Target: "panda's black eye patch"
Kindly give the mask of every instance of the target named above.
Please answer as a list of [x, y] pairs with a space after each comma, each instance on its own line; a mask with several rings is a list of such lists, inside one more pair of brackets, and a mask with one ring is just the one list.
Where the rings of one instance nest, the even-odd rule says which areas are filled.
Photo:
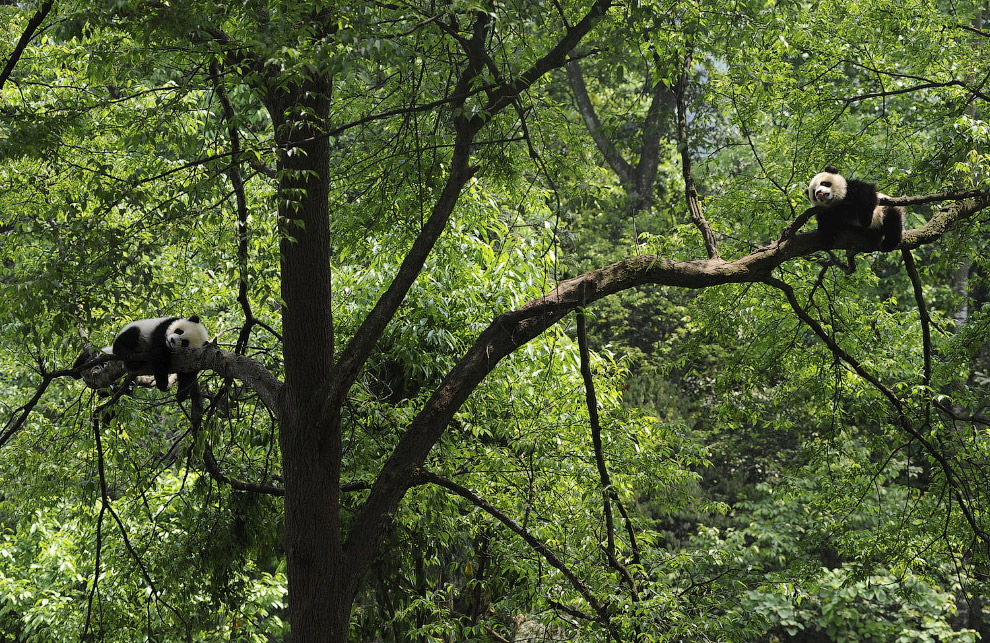
[[181, 345], [183, 347], [188, 347], [190, 344], [189, 340], [182, 340]]
[[175, 334], [180, 335], [184, 334], [184, 330], [182, 329], [176, 329], [175, 332]]
[[823, 182], [819, 185], [826, 187], [831, 187], [832, 183], [830, 182], [824, 181], [826, 182]]

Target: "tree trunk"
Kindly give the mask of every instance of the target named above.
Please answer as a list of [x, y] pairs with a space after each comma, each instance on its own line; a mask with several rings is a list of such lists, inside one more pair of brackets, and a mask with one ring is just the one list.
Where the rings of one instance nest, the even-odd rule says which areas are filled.
[[[326, 78], [316, 78], [286, 90], [279, 90], [268, 100], [280, 148], [279, 223], [282, 236], [280, 245], [285, 379], [281, 404], [280, 443], [285, 481], [285, 531], [291, 636], [293, 641], [320, 642], [346, 642], [349, 624], [350, 598], [339, 589], [345, 587], [347, 571], [342, 557], [339, 519], [340, 439], [340, 416], [336, 409], [326, 414], [321, 394], [331, 380], [334, 364], [331, 300], [329, 214], [328, 210], [329, 154], [327, 137], [322, 136], [330, 107], [329, 84]], [[290, 106], [296, 113], [285, 113]]]

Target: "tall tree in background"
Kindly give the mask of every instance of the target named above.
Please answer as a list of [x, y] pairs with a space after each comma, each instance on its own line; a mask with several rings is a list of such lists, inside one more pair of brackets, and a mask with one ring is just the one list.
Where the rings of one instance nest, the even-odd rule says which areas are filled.
[[[596, 392], [583, 311], [603, 298], [643, 285], [719, 292], [713, 310], [739, 308], [742, 318], [718, 340], [731, 348], [752, 331], [743, 318], [758, 310], [767, 352], [787, 343], [800, 382], [810, 354], [836, 374], [816, 392], [818, 410], [805, 416], [784, 404], [781, 423], [822, 422], [834, 400], [864, 396], [875, 404], [848, 421], [874, 428], [871, 459], [890, 462], [902, 451], [921, 461], [932, 492], [913, 506], [945, 518], [947, 552], [968, 539], [964, 563], [980, 571], [990, 560], [981, 476], [987, 472], [981, 381], [960, 373], [966, 333], [985, 334], [970, 323], [957, 337], [931, 311], [912, 252], [958, 237], [944, 252], [978, 255], [981, 215], [989, 205], [985, 126], [969, 108], [986, 105], [982, 76], [952, 71], [975, 68], [982, 31], [961, 8], [953, 15], [928, 5], [864, 9], [861, 21], [789, 4], [774, 7], [647, 3], [621, 8], [601, 0], [580, 3], [324, 4], [97, 3], [4, 7], [8, 20], [2, 100], [3, 154], [3, 338], [10, 345], [9, 416], [0, 437], [8, 472], [26, 475], [49, 422], [59, 425], [59, 440], [97, 462], [95, 480], [80, 496], [98, 499], [83, 636], [94, 630], [105, 589], [100, 580], [104, 514], [111, 513], [158, 613], [146, 623], [148, 638], [202, 627], [176, 603], [191, 590], [180, 583], [165, 590], [131, 543], [105, 466], [115, 448], [126, 464], [126, 426], [137, 421], [171, 426], [159, 469], [197, 470], [230, 493], [233, 532], [250, 543], [250, 516], [232, 492], [282, 497], [290, 633], [295, 641], [346, 641], [370, 590], [388, 598], [392, 571], [375, 563], [395, 531], [408, 528], [414, 539], [431, 535], [403, 514], [403, 499], [423, 485], [459, 497], [535, 555], [539, 563], [478, 578], [483, 566], [463, 566], [462, 627], [484, 634], [482, 582], [553, 578], [536, 602], [570, 624], [629, 640], [662, 631], [679, 618], [672, 604], [720, 579], [721, 570], [681, 570], [671, 587], [661, 570], [669, 556], [660, 537], [626, 510], [636, 501], [688, 483], [688, 467], [704, 462], [671, 431], [660, 437], [641, 416], [619, 421], [618, 387]], [[208, 407], [195, 395], [186, 425], [179, 411], [122, 405], [133, 393], [118, 361], [83, 372], [89, 386], [113, 392], [91, 404], [92, 444], [57, 419], [69, 399], [52, 385], [81, 371], [68, 368], [78, 336], [98, 327], [105, 338], [131, 317], [176, 313], [195, 305], [213, 329], [239, 328], [232, 352], [213, 347], [181, 356], [182, 364], [212, 373]], [[827, 161], [877, 181], [917, 209], [887, 293], [834, 251], [866, 249], [855, 234], [830, 253], [816, 233], [803, 233], [802, 184]], [[621, 261], [557, 281], [557, 223], [580, 226], [587, 215], [559, 203], [583, 185], [607, 194], [599, 201], [627, 217], [667, 207], [666, 227], [648, 231]], [[646, 89], [636, 145], [617, 146], [599, 116], [608, 94]], [[574, 368], [516, 353], [577, 310], [577, 342], [554, 335]], [[788, 373], [720, 373], [717, 385], [758, 392], [767, 382], [789, 395]], [[594, 92], [585, 80], [598, 46], [643, 64], [612, 79], [598, 68]], [[661, 167], [677, 170], [662, 179], [684, 191], [674, 207], [653, 198]], [[415, 567], [410, 595], [428, 602], [423, 554], [395, 565]], [[548, 428], [546, 415], [580, 419], [584, 442]], [[517, 414], [515, 400], [555, 400], [554, 413]], [[494, 557], [490, 526], [475, 532], [471, 549]], [[914, 553], [929, 536], [917, 523], [907, 548]], [[532, 463], [556, 439], [562, 456]], [[613, 419], [614, 437], [603, 431], [599, 406]], [[909, 306], [875, 306], [898, 292]], [[578, 490], [546, 486], [556, 475]], [[532, 507], [544, 508], [538, 527], [530, 523]], [[174, 456], [188, 434], [186, 462]], [[712, 421], [738, 421], [727, 408]], [[272, 431], [253, 426], [267, 412]], [[212, 449], [227, 427], [226, 450]]]

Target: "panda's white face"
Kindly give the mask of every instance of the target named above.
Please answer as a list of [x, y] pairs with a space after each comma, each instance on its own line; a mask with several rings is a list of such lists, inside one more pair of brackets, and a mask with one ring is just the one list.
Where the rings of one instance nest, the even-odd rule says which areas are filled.
[[169, 349], [174, 350], [182, 348], [199, 347], [203, 346], [208, 340], [208, 332], [204, 326], [198, 322], [198, 317], [194, 317], [189, 319], [179, 319], [170, 324], [166, 332], [166, 342]]
[[829, 172], [821, 172], [814, 177], [809, 185], [806, 193], [809, 200], [816, 205], [829, 205], [836, 201], [840, 201], [845, 197], [846, 191], [846, 180], [842, 175]]

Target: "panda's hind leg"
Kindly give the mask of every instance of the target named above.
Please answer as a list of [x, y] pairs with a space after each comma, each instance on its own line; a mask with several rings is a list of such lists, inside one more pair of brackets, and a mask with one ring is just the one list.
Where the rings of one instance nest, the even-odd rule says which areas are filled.
[[903, 212], [902, 208], [893, 206], [888, 206], [884, 208], [881, 226], [883, 237], [880, 245], [880, 249], [885, 252], [896, 249], [900, 244], [903, 238]]
[[189, 398], [197, 384], [197, 373], [177, 373], [177, 401], [181, 402]]
[[128, 358], [141, 350], [141, 330], [137, 327], [132, 326], [121, 332], [114, 340], [112, 347], [113, 355], [119, 357]]

